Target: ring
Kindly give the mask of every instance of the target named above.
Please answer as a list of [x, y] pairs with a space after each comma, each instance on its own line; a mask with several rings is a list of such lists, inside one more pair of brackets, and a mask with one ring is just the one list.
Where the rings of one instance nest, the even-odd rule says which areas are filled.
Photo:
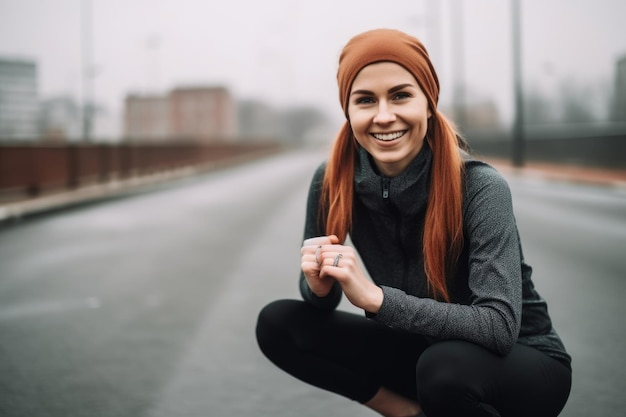
[[320, 245], [316, 248], [315, 253], [315, 259], [319, 266], [320, 264], [321, 266], [320, 253], [322, 246]]
[[334, 260], [333, 267], [338, 267], [339, 260], [342, 258], [343, 254], [341, 253], [339, 253], [335, 258]]

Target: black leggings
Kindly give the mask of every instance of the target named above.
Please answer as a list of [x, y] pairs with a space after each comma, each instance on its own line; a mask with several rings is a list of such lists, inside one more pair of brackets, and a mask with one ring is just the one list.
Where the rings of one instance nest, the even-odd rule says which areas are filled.
[[362, 403], [371, 399], [382, 386], [419, 402], [428, 417], [451, 416], [515, 416], [554, 417], [561, 411], [569, 395], [571, 384], [571, 370], [562, 363], [535, 349], [519, 344], [505, 357], [498, 356], [475, 344], [458, 340], [447, 341], [431, 344], [423, 337], [393, 330], [363, 316], [342, 311], [322, 311], [301, 301], [281, 300], [269, 304], [260, 313], [256, 329], [257, 339], [262, 352], [277, 366], [302, 381]]

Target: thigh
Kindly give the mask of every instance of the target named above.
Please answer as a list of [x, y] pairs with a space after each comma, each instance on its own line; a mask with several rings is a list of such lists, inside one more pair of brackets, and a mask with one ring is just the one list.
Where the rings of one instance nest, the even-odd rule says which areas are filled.
[[273, 328], [272, 332], [281, 334], [282, 345], [286, 339], [299, 351], [339, 364], [343, 367], [351, 369], [369, 379], [379, 381], [379, 385], [385, 386], [406, 396], [416, 399], [415, 380], [415, 367], [418, 357], [428, 345], [423, 337], [393, 330], [361, 315], [339, 310], [328, 311], [320, 310], [300, 300], [280, 300], [269, 305], [261, 312], [257, 326], [257, 333], [264, 333], [269, 328]]
[[[569, 395], [571, 384], [571, 372], [560, 362], [533, 348], [517, 343], [510, 353], [504, 357], [496, 355], [480, 346], [464, 341], [448, 341], [435, 344], [425, 351], [418, 364], [418, 386], [421, 401], [427, 406], [432, 404], [433, 408], [446, 411], [438, 415], [454, 415], [452, 413], [481, 416], [498, 415], [505, 417], [538, 416], [555, 417], [562, 409]], [[449, 398], [453, 395], [458, 395], [459, 399], [452, 406]], [[492, 407], [498, 412], [494, 413]]]
[[405, 356], [407, 351], [414, 352], [415, 359], [427, 345], [422, 337], [396, 331], [358, 314], [339, 310], [328, 311], [319, 309], [299, 300], [279, 300], [268, 305], [261, 312], [257, 325], [257, 331], [262, 333], [272, 328], [276, 331], [289, 336], [293, 343], [303, 350], [316, 352], [321, 355], [328, 356], [349, 362], [355, 361], [359, 363], [369, 362], [373, 367], [380, 361], [382, 368], [388, 367], [387, 362], [398, 355]]

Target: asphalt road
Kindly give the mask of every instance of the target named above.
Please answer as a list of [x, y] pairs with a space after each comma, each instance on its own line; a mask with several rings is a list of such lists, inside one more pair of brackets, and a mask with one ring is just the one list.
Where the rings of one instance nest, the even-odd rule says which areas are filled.
[[[262, 306], [273, 299], [298, 296], [296, 283], [306, 192], [312, 172], [324, 155], [311, 151], [282, 155], [183, 181], [144, 193], [25, 220], [0, 228], [0, 416], [13, 417], [105, 417], [364, 416], [376, 415], [356, 404], [302, 384], [274, 368], [259, 352], [254, 339], [255, 316]], [[574, 387], [563, 417], [622, 415], [626, 405], [625, 328], [626, 302], [626, 191], [514, 177], [509, 177], [526, 256], [535, 270], [535, 285], [548, 301], [554, 322], [574, 359]]]

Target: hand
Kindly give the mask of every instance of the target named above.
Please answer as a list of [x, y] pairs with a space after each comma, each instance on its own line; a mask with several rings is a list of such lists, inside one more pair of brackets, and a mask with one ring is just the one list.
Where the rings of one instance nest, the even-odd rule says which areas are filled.
[[371, 313], [378, 313], [384, 297], [382, 289], [375, 285], [364, 273], [360, 266], [355, 250], [351, 247], [337, 244], [331, 245], [323, 245], [319, 250], [319, 256], [321, 267], [319, 274], [321, 280], [331, 278], [339, 282], [345, 295], [352, 304]]
[[307, 281], [308, 286], [315, 295], [319, 297], [323, 297], [329, 294], [335, 281], [331, 276], [320, 277], [321, 263], [321, 248], [325, 245], [331, 245], [340, 243], [338, 237], [334, 235], [306, 239], [303, 243], [301, 250], [301, 268]]

